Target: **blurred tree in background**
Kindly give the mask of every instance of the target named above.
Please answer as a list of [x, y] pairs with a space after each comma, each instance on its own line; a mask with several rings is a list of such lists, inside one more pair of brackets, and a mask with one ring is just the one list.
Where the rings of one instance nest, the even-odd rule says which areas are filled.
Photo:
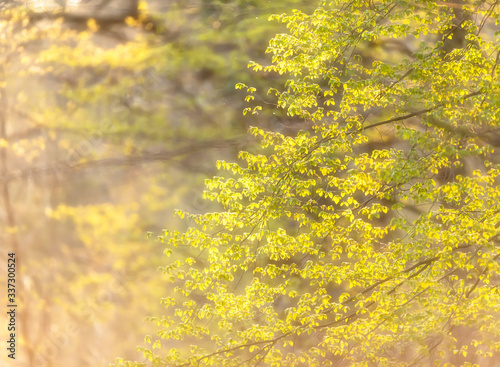
[[[312, 122], [312, 128], [288, 135], [265, 126], [250, 129], [261, 140], [261, 148], [240, 153], [240, 163], [217, 162], [221, 173], [208, 181], [205, 197], [223, 206], [223, 210], [200, 214], [177, 213], [193, 225], [185, 231], [167, 230], [159, 238], [167, 245], [166, 253], [174, 258], [162, 269], [175, 285], [175, 295], [165, 291], [162, 301], [167, 310], [153, 320], [159, 325], [155, 336], [145, 337], [150, 346], [142, 349], [150, 364], [119, 361], [116, 365], [191, 366], [495, 366], [498, 362], [500, 348], [499, 179], [498, 133], [500, 104], [498, 70], [500, 47], [498, 27], [500, 15], [497, 2], [478, 1], [447, 3], [428, 1], [321, 1], [314, 12], [295, 10], [273, 17], [287, 25], [288, 31], [275, 36], [267, 47], [273, 62], [268, 66], [258, 59], [250, 63], [258, 76], [287, 75], [287, 81], [280, 87], [271, 86], [269, 93], [276, 96], [276, 105], [260, 104], [259, 82], [242, 80], [238, 87], [248, 93], [246, 113], [286, 111], [289, 116]], [[180, 248], [197, 254], [179, 260]]]
[[[18, 263], [17, 292], [19, 304], [18, 361], [23, 366], [86, 366], [105, 365], [118, 355], [131, 359], [140, 358], [134, 348], [153, 327], [143, 322], [143, 316], [162, 313], [163, 307], [158, 301], [173, 286], [154, 272], [162, 263], [163, 248], [146, 239], [146, 232], [158, 232], [166, 224], [182, 231], [187, 225], [170, 214], [177, 208], [201, 213], [218, 206], [201, 201], [203, 180], [213, 176], [216, 156], [235, 160], [238, 151], [255, 143], [245, 133], [252, 120], [242, 118], [242, 96], [235, 93], [234, 86], [238, 81], [250, 82], [246, 66], [248, 59], [261, 60], [267, 42], [281, 27], [267, 21], [268, 14], [299, 6], [308, 7], [295, 1], [209, 2], [199, 1], [140, 2], [138, 17], [120, 22], [70, 18], [52, 8], [41, 13], [30, 8], [11, 6], [2, 8], [0, 24], [0, 160], [1, 182], [0, 239], [4, 258], [14, 250]], [[258, 125], [292, 134], [300, 129], [302, 121], [271, 112], [259, 117]], [[268, 74], [250, 80], [256, 85], [281, 85], [280, 78]], [[192, 249], [184, 248], [175, 253], [180, 258], [192, 256]]]

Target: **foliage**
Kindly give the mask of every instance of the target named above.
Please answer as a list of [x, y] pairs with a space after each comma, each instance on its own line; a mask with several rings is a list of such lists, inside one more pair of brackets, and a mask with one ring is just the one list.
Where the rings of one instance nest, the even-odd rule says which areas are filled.
[[[233, 160], [239, 148], [253, 142], [243, 137], [248, 121], [241, 114], [242, 102], [240, 96], [234, 94], [234, 84], [239, 80], [249, 82], [244, 63], [261, 52], [266, 40], [282, 26], [266, 22], [268, 17], [254, 18], [270, 13], [267, 1], [241, 2], [224, 1], [209, 3], [201, 1], [168, 1], [169, 13], [157, 14], [148, 10], [145, 0], [140, 3], [141, 13], [137, 19], [127, 18], [124, 24], [63, 18], [60, 12], [35, 13], [13, 1], [0, 8], [0, 177], [0, 240], [8, 252], [15, 252], [19, 262], [19, 363], [28, 366], [92, 366], [105, 364], [115, 354], [134, 359], [138, 352], [129, 346], [138, 344], [143, 334], [155, 330], [136, 315], [159, 314], [162, 307], [157, 301], [165, 289], [165, 279], [154, 274], [161, 262], [162, 245], [144, 246], [145, 232], [160, 230], [165, 222], [175, 228], [187, 228], [170, 213], [175, 206], [198, 212], [210, 207], [210, 203], [201, 202], [201, 187], [205, 178], [213, 175], [214, 154]], [[278, 82], [264, 75], [251, 81], [258, 85]], [[193, 255], [188, 250], [176, 251], [175, 258]], [[276, 11], [296, 0], [275, 5], [272, 11]], [[262, 120], [268, 124], [272, 115]]]
[[[108, 336], [96, 332], [102, 323], [107, 322], [110, 328], [118, 327], [129, 312], [147, 312], [142, 306], [129, 302], [130, 294], [158, 295], [162, 280], [154, 276], [155, 259], [146, 261], [142, 242], [144, 229], [137, 213], [150, 209], [138, 199], [122, 205], [107, 198], [106, 177], [91, 177], [80, 172], [76, 180], [69, 179], [76, 170], [89, 165], [99, 166], [121, 151], [111, 144], [113, 128], [123, 131], [123, 119], [117, 127], [117, 115], [123, 115], [123, 108], [117, 109], [117, 102], [129, 93], [131, 80], [138, 84], [147, 65], [150, 48], [146, 42], [139, 40], [116, 46], [99, 47], [96, 43], [98, 28], [95, 22], [82, 23], [79, 31], [73, 29], [57, 14], [47, 14], [40, 18], [27, 9], [12, 7], [2, 10], [0, 22], [0, 97], [2, 108], [0, 115], [0, 147], [2, 204], [0, 234], [5, 253], [14, 252], [19, 262], [17, 289], [19, 303], [18, 360], [26, 366], [51, 365], [53, 358], [64, 364], [95, 365], [95, 358], [102, 361], [103, 353], [88, 354], [85, 350], [76, 361], [74, 349], [81, 350], [81, 341], [94, 333], [96, 342], [101, 344]], [[140, 273], [136, 283], [125, 284], [128, 278]], [[124, 160], [120, 156], [111, 163], [118, 167]], [[111, 182], [115, 193], [122, 191], [116, 182]], [[132, 31], [140, 32], [142, 24], [138, 24]], [[146, 183], [141, 189], [148, 192], [150, 183]], [[120, 306], [127, 301], [128, 307]], [[124, 340], [135, 341], [126, 336]]]
[[[500, 53], [499, 35], [493, 31], [499, 20], [497, 3], [474, 2], [450, 5], [427, 1], [323, 1], [311, 15], [295, 10], [272, 18], [285, 23], [289, 32], [275, 36], [267, 50], [272, 56], [272, 65], [249, 64], [254, 70], [288, 75], [284, 89], [269, 89], [277, 98], [277, 105], [290, 115], [313, 121], [313, 129], [290, 136], [253, 127], [250, 132], [261, 140], [262, 152], [241, 152], [241, 163], [217, 162], [222, 174], [207, 181], [206, 198], [224, 205], [224, 211], [195, 215], [178, 212], [197, 223], [185, 232], [167, 231], [159, 238], [167, 244], [167, 255], [185, 247], [199, 250], [196, 256], [170, 262], [163, 270], [176, 286], [176, 294], [162, 299], [168, 313], [156, 319], [159, 329], [156, 337], [145, 338], [153, 346], [142, 350], [154, 366], [405, 366], [432, 363], [436, 365], [488, 365], [488, 358], [499, 351], [500, 276], [498, 226], [500, 220], [499, 159], [496, 153], [500, 98], [497, 66]], [[256, 89], [241, 83], [236, 87], [247, 91], [252, 98]], [[258, 112], [262, 107], [252, 107], [247, 111]], [[122, 361], [117, 364], [141, 365]], [[190, 351], [180, 346], [191, 345]]]

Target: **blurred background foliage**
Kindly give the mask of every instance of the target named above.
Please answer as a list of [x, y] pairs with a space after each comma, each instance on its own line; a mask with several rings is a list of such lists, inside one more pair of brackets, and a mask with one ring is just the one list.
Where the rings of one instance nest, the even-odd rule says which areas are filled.
[[[6, 274], [7, 253], [14, 251], [17, 257], [18, 343], [17, 363], [23, 366], [105, 366], [117, 356], [139, 361], [143, 356], [131, 347], [142, 343], [143, 336], [154, 332], [156, 326], [142, 321], [149, 315], [162, 315], [161, 300], [173, 285], [155, 271], [162, 264], [163, 246], [146, 237], [147, 232], [158, 233], [165, 227], [183, 229], [190, 223], [174, 218], [173, 209], [178, 208], [194, 213], [214, 210], [213, 204], [202, 201], [203, 181], [215, 175], [215, 159], [235, 160], [239, 151], [251, 147], [255, 142], [245, 133], [251, 124], [291, 134], [308, 127], [300, 120], [265, 111], [257, 118], [242, 115], [244, 93], [235, 90], [235, 83], [244, 82], [256, 87], [278, 85], [283, 81], [276, 75], [249, 73], [246, 67], [249, 60], [266, 63], [265, 51], [269, 38], [283, 30], [280, 24], [268, 22], [268, 15], [296, 8], [307, 11], [313, 2], [296, 0], [264, 1], [151, 0], [139, 2], [139, 15], [120, 22], [63, 15], [58, 4], [41, 1], [3, 2], [0, 19], [0, 183], [1, 189], [0, 228], [2, 274]], [[272, 99], [264, 95], [257, 103], [272, 104]], [[175, 256], [184, 257], [190, 255], [181, 251]], [[3, 352], [1, 358], [10, 363]]]

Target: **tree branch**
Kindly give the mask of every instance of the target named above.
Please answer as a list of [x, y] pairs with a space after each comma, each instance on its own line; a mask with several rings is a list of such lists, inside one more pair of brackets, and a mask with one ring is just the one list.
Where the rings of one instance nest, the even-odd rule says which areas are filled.
[[225, 140], [219, 140], [197, 143], [177, 149], [168, 151], [167, 150], [153, 153], [147, 153], [142, 155], [107, 158], [71, 164], [72, 157], [76, 156], [76, 159], [81, 159], [76, 151], [65, 160], [55, 162], [49, 166], [35, 167], [27, 168], [5, 174], [0, 178], [0, 182], [7, 183], [17, 179], [24, 179], [30, 177], [44, 175], [58, 175], [65, 174], [70, 171], [83, 169], [116, 166], [126, 166], [139, 165], [149, 163], [156, 161], [168, 161], [192, 154], [202, 152], [211, 149], [224, 147], [238, 143], [238, 139], [229, 139]]
[[[436, 105], [427, 109], [417, 111], [405, 115], [394, 117], [390, 119], [382, 121], [363, 127], [360, 131], [364, 131], [375, 127], [384, 125], [389, 124], [393, 122], [402, 121], [414, 117], [426, 114], [439, 108], [445, 106], [445, 103], [440, 103]], [[472, 97], [482, 94], [483, 93], [482, 89], [474, 92], [470, 93], [463, 97], [464, 101]], [[470, 134], [474, 134], [471, 131]]]

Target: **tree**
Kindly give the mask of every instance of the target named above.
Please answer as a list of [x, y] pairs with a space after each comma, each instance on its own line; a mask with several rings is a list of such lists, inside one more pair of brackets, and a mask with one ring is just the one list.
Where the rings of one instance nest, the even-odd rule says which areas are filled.
[[[257, 72], [286, 74], [289, 78], [282, 89], [269, 89], [277, 97], [277, 108], [311, 122], [313, 128], [289, 135], [252, 127], [250, 132], [261, 140], [261, 151], [240, 153], [241, 163], [217, 162], [222, 174], [208, 181], [205, 197], [222, 205], [222, 211], [196, 215], [178, 212], [196, 223], [185, 232], [167, 231], [158, 238], [166, 244], [169, 256], [183, 246], [199, 250], [197, 256], [171, 262], [162, 269], [174, 282], [176, 293], [162, 299], [168, 311], [156, 319], [159, 329], [156, 337], [145, 337], [152, 347], [142, 349], [154, 366], [404, 366], [417, 365], [488, 366], [500, 350], [499, 177], [498, 137], [500, 96], [497, 65], [500, 59], [499, 33], [494, 31], [500, 16], [497, 2], [478, 1], [458, 3], [378, 1], [322, 1], [310, 15], [297, 10], [272, 18], [285, 23], [289, 32], [273, 37], [267, 50], [273, 57], [269, 67], [253, 62], [249, 64]], [[252, 101], [257, 90], [238, 83]], [[245, 112], [258, 113], [263, 107], [251, 106]], [[118, 365], [142, 365], [138, 363], [118, 361]]]
[[[256, 19], [263, 12], [269, 13], [267, 1], [236, 2], [168, 1], [169, 12], [161, 15], [148, 10], [145, 0], [140, 2], [140, 15], [121, 23], [102, 19], [88, 20], [46, 9], [41, 13], [17, 5], [22, 1], [0, 5], [0, 172], [0, 242], [5, 248], [3, 259], [12, 251], [17, 255], [18, 335], [18, 363], [28, 366], [100, 366], [117, 354], [134, 359], [138, 352], [128, 346], [138, 344], [143, 335], [154, 331], [153, 327], [134, 315], [160, 314], [162, 306], [156, 301], [165, 289], [165, 279], [156, 275], [156, 269], [161, 263], [162, 246], [144, 246], [146, 231], [161, 230], [164, 221], [176, 228], [187, 228], [170, 213], [176, 205], [195, 212], [208, 207], [208, 203], [200, 202], [203, 180], [214, 175], [215, 156], [235, 159], [237, 151], [251, 143], [244, 135], [248, 121], [241, 114], [243, 100], [233, 92], [237, 80], [246, 81], [245, 60], [260, 54], [265, 42], [281, 25], [267, 23], [267, 16]], [[278, 83], [264, 75], [259, 81], [253, 77], [253, 84]], [[277, 11], [287, 3], [281, 3], [271, 11]], [[226, 59], [236, 60], [228, 67]], [[274, 114], [260, 120], [272, 120]]]
[[[0, 27], [2, 55], [0, 59], [0, 143], [1, 189], [0, 234], [4, 258], [9, 253], [15, 253], [17, 266], [16, 292], [19, 308], [16, 332], [18, 362], [27, 366], [52, 366], [55, 359], [66, 365], [66, 353], [79, 365], [96, 364], [92, 359], [102, 359], [102, 354], [89, 355], [80, 343], [106, 319], [109, 324], [121, 325], [124, 312], [113, 310], [109, 305], [120, 305], [141, 281], [149, 286], [140, 285], [140, 292], [146, 294], [163, 282], [159, 278], [149, 279], [147, 275], [135, 284], [124, 285], [127, 278], [142, 266], [148, 269], [140, 255], [144, 250], [141, 240], [146, 229], [139, 227], [138, 202], [102, 203], [107, 188], [81, 173], [73, 183], [68, 179], [80, 166], [96, 166], [111, 155], [122, 153], [112, 145], [112, 126], [123, 133], [123, 126], [116, 123], [124, 108], [117, 110], [117, 100], [124, 98], [129, 90], [127, 83], [133, 80], [138, 87], [148, 63], [143, 62], [151, 48], [145, 41], [129, 42], [121, 47], [100, 47], [94, 43], [98, 28], [92, 20], [78, 32], [68, 26], [58, 14], [35, 14], [27, 9], [11, 4], [1, 12]], [[116, 64], [117, 56], [134, 55], [134, 62]], [[86, 191], [76, 185], [83, 182], [87, 187], [87, 202], [79, 201]], [[112, 162], [116, 167], [127, 158], [120, 157]], [[75, 359], [73, 348], [84, 352]], [[135, 31], [139, 31], [143, 24], [136, 24]], [[102, 334], [91, 339], [106, 339]], [[106, 115], [106, 119], [100, 118], [99, 112]], [[117, 74], [128, 78], [116, 78]], [[107, 251], [103, 254], [103, 242]], [[129, 302], [129, 310], [135, 307]]]

